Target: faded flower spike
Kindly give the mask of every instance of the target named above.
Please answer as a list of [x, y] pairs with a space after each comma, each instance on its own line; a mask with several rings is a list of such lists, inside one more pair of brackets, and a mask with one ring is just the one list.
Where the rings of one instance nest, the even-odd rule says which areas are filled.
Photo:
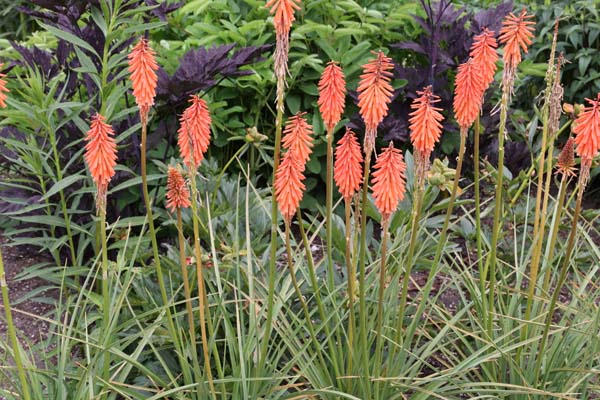
[[189, 100], [192, 104], [186, 109], [180, 119], [180, 127], [178, 131], [178, 143], [181, 155], [189, 169], [198, 168], [202, 161], [210, 143], [210, 133], [211, 117], [205, 101], [195, 94]]
[[360, 188], [362, 180], [362, 166], [363, 158], [358, 140], [353, 132], [347, 127], [346, 132], [342, 138], [338, 141], [335, 154], [334, 178], [339, 191], [346, 200], [350, 199]]
[[330, 61], [324, 70], [318, 85], [319, 93], [318, 105], [326, 127], [328, 131], [334, 128], [336, 124], [340, 121], [345, 105], [346, 85], [344, 73], [339, 65], [335, 61]]
[[304, 164], [293, 151], [287, 151], [284, 156], [276, 172], [275, 181], [275, 194], [279, 209], [285, 220], [289, 223], [298, 209], [305, 187], [303, 183], [304, 177], [303, 173], [305, 166]]
[[129, 66], [130, 78], [132, 82], [133, 94], [140, 111], [140, 118], [144, 124], [147, 120], [147, 116], [150, 108], [154, 103], [154, 98], [156, 93], [157, 79], [156, 70], [158, 70], [158, 66], [155, 59], [155, 53], [146, 40], [143, 36], [128, 56], [129, 62]]
[[[0, 72], [0, 107], [5, 109], [6, 105], [6, 101], [7, 97], [6, 93], [10, 92], [9, 91], [6, 87], [7, 82], [4, 78], [6, 77], [6, 74], [1, 74]], [[2, 68], [4, 64], [0, 64], [0, 68]]]
[[283, 148], [295, 153], [296, 157], [303, 165], [307, 162], [312, 151], [313, 144], [311, 136], [313, 133], [312, 126], [308, 124], [304, 117], [307, 112], [300, 112], [288, 119], [284, 131], [284, 136], [282, 140], [282, 144]]
[[481, 72], [484, 92], [494, 80], [494, 76], [497, 68], [496, 63], [499, 59], [496, 49], [498, 47], [494, 32], [485, 28], [480, 34], [475, 36], [470, 51], [470, 56], [479, 67]]
[[466, 129], [473, 123], [479, 114], [481, 107], [485, 88], [481, 72], [479, 65], [475, 63], [473, 59], [469, 59], [466, 63], [460, 65], [458, 69], [458, 73], [456, 77], [454, 103], [454, 109], [455, 117], [461, 128]]
[[270, 13], [274, 15], [274, 25], [276, 33], [276, 48], [274, 56], [275, 64], [275, 73], [277, 78], [283, 79], [287, 72], [287, 67], [289, 48], [289, 34], [292, 24], [295, 19], [294, 14], [295, 10], [300, 9], [300, 0], [268, 0], [265, 6], [270, 9]]
[[398, 206], [399, 202], [403, 200], [406, 188], [405, 187], [406, 178], [405, 177], [406, 165], [404, 162], [402, 154], [399, 149], [395, 149], [391, 141], [389, 146], [380, 154], [374, 167], [373, 178], [373, 196], [375, 200], [375, 204], [382, 215], [382, 219], [387, 219], [391, 216]]
[[366, 125], [365, 140], [365, 154], [369, 157], [374, 148], [377, 127], [388, 113], [388, 105], [391, 101], [393, 89], [389, 81], [393, 75], [391, 71], [394, 66], [391, 59], [382, 52], [373, 52], [376, 57], [363, 66], [363, 73], [360, 77], [360, 82], [358, 87], [359, 111]]
[[556, 166], [558, 173], [568, 176], [575, 176], [575, 167], [574, 151], [575, 141], [573, 137], [569, 137], [558, 157]]
[[169, 166], [167, 179], [166, 206], [171, 212], [175, 212], [178, 209], [186, 208], [190, 207], [190, 195], [184, 178], [178, 167]]
[[534, 15], [527, 15], [526, 9], [523, 9], [518, 16], [512, 13], [508, 14], [502, 22], [503, 26], [500, 31], [500, 43], [504, 44], [504, 53], [503, 58], [505, 65], [505, 69], [514, 73], [522, 58], [521, 54], [521, 50], [526, 53], [528, 52], [528, 47], [532, 42], [535, 22], [530, 20]]
[[93, 180], [97, 187], [97, 210], [104, 209], [106, 202], [106, 193], [109, 182], [114, 175], [117, 157], [117, 150], [112, 126], [104, 122], [105, 118], [99, 114], [95, 114], [92, 118], [90, 128], [85, 137], [86, 144], [84, 158]]

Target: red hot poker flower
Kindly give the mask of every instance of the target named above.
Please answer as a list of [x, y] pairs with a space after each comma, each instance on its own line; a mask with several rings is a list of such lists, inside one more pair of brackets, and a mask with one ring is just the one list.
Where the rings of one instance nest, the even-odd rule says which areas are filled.
[[185, 110], [180, 120], [180, 128], [178, 131], [178, 143], [180, 151], [185, 163], [190, 169], [199, 167], [210, 142], [210, 133], [211, 117], [205, 101], [195, 94], [189, 100], [192, 104]]
[[499, 59], [496, 49], [498, 47], [494, 32], [484, 28], [484, 30], [478, 35], [474, 37], [474, 41], [470, 50], [470, 57], [472, 57], [475, 63], [479, 65], [481, 72], [485, 91], [493, 81], [495, 73], [497, 68], [496, 63]]
[[393, 64], [390, 58], [380, 51], [375, 53], [376, 57], [363, 66], [363, 73], [360, 77], [360, 82], [358, 87], [359, 111], [366, 125], [365, 140], [365, 153], [369, 156], [374, 147], [376, 133], [377, 127], [388, 113], [388, 105], [391, 101], [393, 90], [390, 81], [392, 74]]
[[479, 114], [481, 108], [483, 96], [485, 89], [479, 65], [475, 63], [473, 59], [469, 59], [466, 63], [461, 64], [458, 69], [458, 73], [456, 77], [454, 103], [454, 111], [456, 119], [460, 126], [464, 129], [469, 127], [475, 120]]
[[117, 150], [114, 138], [114, 132], [112, 127], [104, 122], [105, 118], [99, 114], [95, 114], [92, 118], [91, 126], [85, 137], [86, 144], [84, 158], [93, 180], [97, 187], [97, 207], [99, 210], [104, 208], [107, 188], [110, 181], [115, 173], [114, 168], [116, 164], [117, 156]]
[[167, 197], [166, 207], [174, 212], [178, 209], [190, 207], [190, 195], [184, 179], [179, 169], [169, 165], [168, 171], [166, 199]]
[[278, 79], [278, 93], [283, 90], [279, 82], [284, 79], [288, 69], [287, 65], [289, 49], [289, 34], [292, 24], [295, 19], [294, 14], [295, 10], [300, 9], [300, 0], [268, 0], [265, 7], [270, 8], [270, 13], [274, 15], [274, 25], [276, 33], [276, 49], [274, 55], [274, 68], [275, 74]]
[[591, 165], [591, 161], [598, 153], [600, 149], [600, 92], [595, 100], [585, 98], [590, 105], [585, 107], [583, 111], [578, 116], [574, 123], [573, 130], [575, 134], [576, 151], [582, 160], [582, 168], [584, 164]]
[[289, 223], [298, 209], [305, 187], [303, 183], [304, 177], [303, 172], [305, 167], [303, 162], [299, 159], [297, 154], [293, 151], [287, 151], [284, 155], [282, 161], [278, 167], [275, 178], [275, 195], [279, 209], [285, 220]]
[[[10, 92], [9, 91], [6, 87], [7, 81], [3, 78], [5, 78], [6, 74], [0, 74], [0, 107], [5, 108], [6, 106], [6, 101], [7, 97], [6, 93]], [[3, 64], [0, 64], [0, 68], [2, 68]]]
[[521, 61], [521, 48], [526, 54], [528, 51], [528, 46], [532, 43], [535, 21], [528, 21], [535, 16], [527, 14], [526, 9], [523, 9], [518, 16], [511, 12], [502, 22], [503, 26], [500, 31], [500, 42], [505, 45], [503, 59], [505, 64], [505, 68], [509, 71], [516, 71], [517, 66]]
[[311, 136], [313, 133], [312, 126], [308, 124], [304, 117], [307, 112], [301, 112], [289, 118], [284, 129], [284, 136], [282, 139], [282, 145], [284, 149], [294, 152], [298, 161], [303, 165], [307, 162], [312, 151], [313, 144]]
[[156, 70], [158, 70], [158, 66], [155, 59], [155, 52], [148, 44], [146, 39], [142, 37], [138, 43], [128, 56], [129, 62], [129, 70], [133, 88], [133, 94], [140, 111], [142, 122], [145, 123], [150, 108], [154, 103], [154, 98], [156, 93], [157, 79]]
[[328, 131], [334, 128], [336, 124], [340, 121], [345, 106], [346, 84], [344, 74], [340, 66], [335, 61], [330, 61], [324, 70], [319, 83], [319, 94], [318, 105], [326, 127]]
[[405, 192], [405, 177], [406, 165], [404, 162], [402, 154], [399, 150], [394, 148], [393, 143], [390, 142], [390, 145], [380, 154], [374, 167], [373, 180], [373, 196], [375, 200], [375, 204], [384, 219], [388, 219], [397, 208], [399, 202], [403, 200]]
[[414, 148], [428, 157], [435, 145], [439, 140], [441, 134], [443, 115], [440, 113], [441, 109], [434, 106], [435, 103], [440, 101], [439, 97], [433, 94], [431, 86], [427, 86], [423, 91], [417, 91], [418, 96], [410, 106], [415, 111], [411, 111], [409, 120], [410, 124], [411, 138]]
[[353, 132], [348, 128], [346, 128], [346, 133], [339, 141], [336, 148], [334, 171], [334, 178], [340, 192], [345, 199], [349, 200], [360, 188], [362, 180], [362, 166], [363, 158], [358, 140]]

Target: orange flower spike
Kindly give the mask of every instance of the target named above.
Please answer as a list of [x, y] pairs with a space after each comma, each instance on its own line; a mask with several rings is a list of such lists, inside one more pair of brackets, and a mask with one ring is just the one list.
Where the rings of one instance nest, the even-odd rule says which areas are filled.
[[523, 9], [518, 16], [511, 12], [502, 22], [503, 26], [500, 31], [500, 43], [504, 44], [504, 53], [503, 58], [506, 68], [513, 72], [521, 61], [521, 50], [528, 53], [528, 47], [532, 42], [535, 22], [530, 20], [534, 15], [527, 15], [526, 9]]
[[493, 81], [495, 73], [497, 69], [498, 54], [496, 50], [498, 45], [495, 36], [494, 32], [485, 28], [482, 32], [474, 37], [474, 41], [470, 50], [470, 57], [472, 57], [475, 63], [479, 65], [481, 71], [482, 79], [485, 91]]
[[193, 95], [189, 100], [191, 104], [184, 112], [180, 120], [180, 127], [178, 131], [178, 143], [181, 155], [190, 169], [194, 168], [198, 168], [202, 161], [210, 143], [210, 127], [212, 120], [206, 102], [197, 95]]
[[406, 181], [405, 175], [406, 167], [402, 154], [399, 149], [395, 149], [391, 141], [390, 144], [379, 156], [374, 167], [373, 180], [373, 196], [375, 200], [375, 204], [384, 219], [389, 218], [398, 206], [399, 202], [403, 200], [406, 189], [405, 185]]
[[362, 181], [362, 166], [363, 158], [358, 140], [353, 132], [347, 127], [346, 132], [337, 144], [335, 156], [334, 174], [334, 178], [340, 192], [346, 200], [350, 199], [360, 188]]
[[179, 169], [169, 165], [167, 178], [166, 207], [174, 212], [178, 209], [186, 208], [190, 207], [190, 195], [184, 179]]
[[[6, 87], [7, 81], [3, 78], [5, 78], [6, 74], [1, 74], [0, 72], [0, 107], [5, 109], [6, 105], [6, 101], [7, 97], [6, 93], [10, 92], [9, 91]], [[4, 64], [0, 64], [0, 68], [2, 68]]]
[[286, 221], [290, 222], [297, 210], [301, 201], [305, 187], [303, 183], [304, 177], [303, 173], [304, 169], [304, 163], [297, 158], [298, 156], [292, 151], [287, 151], [284, 156], [276, 172], [275, 181], [275, 194], [278, 206], [281, 213]]
[[300, 9], [300, 0], [268, 0], [265, 7], [270, 8], [270, 13], [274, 15], [274, 26], [278, 36], [288, 35], [290, 31], [292, 24], [295, 19], [294, 12]]
[[99, 209], [104, 207], [107, 188], [112, 177], [114, 176], [117, 157], [117, 149], [114, 137], [114, 132], [112, 126], [104, 122], [105, 118], [99, 114], [95, 114], [92, 118], [90, 128], [85, 137], [86, 144], [84, 158], [93, 180], [97, 187], [97, 206]]
[[155, 59], [155, 52], [148, 44], [147, 40], [143, 36], [128, 56], [130, 77], [132, 84], [134, 97], [139, 108], [142, 121], [145, 122], [150, 108], [154, 103], [154, 98], [156, 93], [157, 79], [156, 70], [158, 70], [158, 66]]
[[410, 118], [409, 120], [411, 135], [411, 140], [415, 149], [419, 151], [424, 157], [428, 157], [433, 150], [434, 146], [439, 140], [441, 134], [443, 115], [440, 113], [441, 109], [433, 106], [435, 103], [440, 101], [439, 97], [433, 94], [431, 86], [427, 86], [423, 91], [417, 91], [418, 96], [411, 105], [413, 111], [409, 114]]
[[455, 84], [454, 109], [455, 117], [461, 128], [468, 128], [475, 120], [479, 114], [481, 108], [483, 96], [485, 89], [479, 65], [475, 63], [473, 59], [469, 59], [466, 63], [464, 63], [459, 66]]
[[312, 151], [313, 144], [311, 136], [313, 133], [312, 126], [308, 124], [304, 117], [307, 112], [300, 112], [288, 119], [284, 131], [284, 136], [282, 139], [282, 145], [284, 149], [294, 152], [298, 161], [303, 165], [307, 162]]
[[340, 120], [345, 106], [346, 85], [344, 73], [339, 65], [335, 61], [330, 61], [324, 70], [318, 85], [319, 93], [318, 105], [327, 130], [332, 130]]
[[590, 105], [585, 107], [583, 111], [578, 116], [574, 123], [573, 130], [575, 134], [576, 151], [582, 160], [582, 170], [584, 165], [590, 166], [593, 159], [598, 153], [600, 149], [600, 92], [595, 100], [585, 98]]
[[380, 51], [375, 53], [376, 57], [363, 66], [363, 73], [360, 77], [360, 81], [358, 87], [359, 111], [366, 125], [365, 143], [366, 147], [366, 152], [370, 153], [374, 147], [376, 133], [377, 127], [388, 113], [388, 105], [391, 101], [393, 89], [389, 81], [393, 75], [391, 71], [394, 66], [391, 59]]

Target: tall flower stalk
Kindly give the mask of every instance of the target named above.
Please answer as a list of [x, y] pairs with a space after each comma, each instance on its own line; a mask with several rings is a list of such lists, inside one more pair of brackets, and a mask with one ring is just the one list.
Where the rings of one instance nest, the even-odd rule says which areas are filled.
[[[374, 167], [372, 190], [375, 204], [381, 215], [382, 236], [381, 259], [379, 275], [378, 304], [376, 331], [377, 336], [376, 341], [375, 360], [373, 376], [382, 376], [384, 368], [382, 364], [383, 340], [383, 316], [384, 312], [383, 307], [386, 282], [386, 271], [388, 232], [390, 218], [397, 208], [399, 203], [404, 199], [406, 179], [405, 176], [406, 166], [401, 151], [394, 148], [393, 143], [390, 142], [389, 146], [380, 154]], [[375, 388], [375, 398], [379, 398], [379, 383]]]
[[209, 353], [209, 343], [207, 333], [207, 319], [210, 319], [210, 308], [208, 307], [205, 281], [202, 263], [202, 251], [200, 245], [198, 206], [199, 198], [196, 181], [197, 169], [200, 165], [208, 148], [210, 141], [210, 128], [212, 121], [206, 102], [197, 95], [192, 95], [189, 101], [191, 103], [180, 118], [180, 127], [178, 131], [178, 143], [180, 152], [190, 176], [192, 214], [194, 241], [194, 254], [199, 294], [199, 312], [201, 336], [204, 360], [204, 369], [213, 397], [216, 397], [211, 367], [211, 361]]
[[348, 278], [347, 279], [348, 304], [349, 308], [348, 331], [348, 355], [347, 374], [351, 375], [353, 367], [354, 339], [354, 335], [356, 328], [354, 305], [354, 301], [356, 277], [355, 261], [352, 256], [352, 223], [351, 219], [352, 205], [352, 199], [361, 186], [362, 177], [361, 175], [363, 158], [358, 140], [353, 132], [347, 127], [346, 132], [337, 145], [336, 150], [335, 169], [334, 178], [339, 191], [344, 199], [345, 205], [345, 259]]
[[300, 0], [268, 0], [266, 6], [274, 16], [273, 22], [276, 34], [276, 49], [274, 55], [274, 72], [276, 79], [276, 108], [275, 137], [273, 163], [271, 218], [271, 227], [267, 309], [264, 335], [262, 341], [257, 374], [260, 375], [266, 357], [272, 329], [273, 311], [275, 290], [278, 218], [275, 188], [276, 171], [279, 169], [281, 140], [283, 123], [285, 84], [288, 71], [289, 37], [292, 24], [295, 19], [294, 12], [300, 8]]
[[[518, 16], [511, 12], [503, 21], [503, 26], [500, 32], [500, 43], [504, 44], [504, 52], [503, 56], [504, 68], [501, 85], [502, 89], [502, 94], [500, 106], [500, 118], [498, 134], [498, 160], [496, 182], [495, 203], [490, 255], [486, 264], [489, 268], [489, 298], [488, 303], [490, 316], [494, 313], [497, 255], [498, 239], [502, 225], [501, 221], [503, 202], [504, 154], [505, 152], [504, 145], [506, 134], [506, 123], [509, 103], [513, 92], [514, 81], [516, 76], [517, 68], [522, 59], [521, 50], [527, 53], [527, 47], [532, 43], [534, 22], [529, 20], [534, 17], [527, 14], [524, 8]], [[491, 337], [492, 325], [492, 317], [488, 322], [488, 333]], [[484, 276], [479, 279], [487, 279], [488, 268], [484, 268]]]
[[[102, 275], [103, 319], [104, 333], [108, 334], [110, 323], [110, 301], [108, 260], [106, 226], [106, 198], [108, 185], [115, 172], [114, 168], [117, 160], [117, 152], [113, 128], [105, 122], [105, 118], [99, 114], [95, 114], [92, 118], [90, 128], [85, 137], [86, 142], [84, 158], [96, 187], [96, 211], [100, 218], [101, 257]], [[103, 379], [109, 379], [110, 353], [105, 350], [103, 368]]]
[[[377, 128], [388, 113], [388, 105], [391, 101], [393, 89], [390, 82], [392, 75], [393, 64], [391, 59], [382, 52], [373, 52], [375, 57], [362, 66], [363, 72], [358, 86], [359, 112], [365, 124], [365, 132], [363, 148], [365, 154], [363, 178], [363, 185], [360, 222], [360, 244], [358, 265], [359, 269], [359, 305], [360, 333], [362, 349], [361, 353], [365, 357], [369, 354], [367, 343], [366, 304], [366, 267], [365, 263], [366, 247], [366, 219], [368, 184], [369, 179], [371, 158], [374, 148]], [[361, 361], [366, 364], [366, 359]]]

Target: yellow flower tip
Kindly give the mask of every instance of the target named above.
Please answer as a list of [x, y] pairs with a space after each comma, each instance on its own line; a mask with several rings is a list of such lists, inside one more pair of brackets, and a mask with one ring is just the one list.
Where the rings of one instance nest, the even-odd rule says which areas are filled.
[[190, 207], [190, 195], [184, 178], [179, 168], [178, 168], [169, 165], [167, 178], [166, 205], [167, 208], [174, 212], [178, 209], [186, 208]]
[[344, 73], [339, 65], [335, 61], [330, 61], [324, 70], [318, 85], [319, 93], [318, 105], [326, 127], [328, 131], [333, 129], [340, 120], [345, 106], [346, 85]]
[[469, 127], [475, 120], [479, 114], [482, 105], [483, 95], [485, 88], [480, 66], [471, 58], [466, 62], [459, 66], [455, 84], [454, 108], [455, 118], [463, 130]]
[[518, 16], [511, 12], [502, 22], [503, 25], [500, 31], [500, 43], [504, 44], [504, 52], [503, 59], [505, 64], [505, 68], [510, 71], [515, 71], [522, 58], [521, 49], [524, 53], [528, 53], [528, 47], [532, 42], [535, 22], [529, 20], [535, 17], [532, 15], [528, 15], [524, 7]]
[[140, 111], [142, 122], [145, 122], [148, 112], [154, 103], [154, 99], [156, 92], [157, 81], [158, 79], [156, 73], [158, 66], [155, 59], [155, 52], [148, 44], [147, 40], [142, 37], [128, 56], [129, 71], [133, 89], [133, 94]]
[[277, 169], [275, 177], [275, 194], [278, 207], [285, 220], [289, 223], [298, 209], [305, 187], [303, 183], [304, 177], [303, 173], [304, 169], [304, 163], [300, 160], [295, 152], [290, 150], [285, 153], [282, 160]]
[[282, 139], [282, 147], [287, 150], [295, 153], [297, 160], [302, 163], [303, 166], [309, 159], [309, 157], [312, 152], [313, 143], [312, 142], [312, 126], [308, 124], [305, 118], [306, 112], [300, 112], [288, 119], [284, 131], [284, 136]]
[[107, 187], [112, 177], [114, 176], [117, 157], [117, 149], [114, 137], [114, 132], [112, 126], [106, 123], [104, 117], [97, 113], [92, 118], [90, 128], [86, 134], [85, 139], [86, 142], [84, 158], [97, 189], [97, 209], [104, 209]]
[[362, 180], [362, 167], [363, 157], [361, 151], [360, 145], [356, 136], [349, 128], [346, 128], [346, 132], [337, 144], [335, 154], [334, 179], [339, 190], [343, 197], [347, 200], [351, 199], [352, 197], [360, 188]]
[[387, 220], [397, 208], [400, 201], [404, 199], [406, 188], [405, 184], [406, 180], [405, 176], [406, 166], [401, 152], [397, 149], [395, 149], [391, 141], [389, 146], [380, 154], [374, 167], [373, 178], [373, 187], [372, 187], [375, 204], [381, 214], [383, 219]]
[[182, 158], [189, 169], [198, 168], [202, 161], [210, 143], [210, 127], [212, 120], [206, 102], [197, 95], [192, 95], [189, 101], [191, 104], [184, 112], [180, 119], [180, 127], [178, 131], [178, 144]]

